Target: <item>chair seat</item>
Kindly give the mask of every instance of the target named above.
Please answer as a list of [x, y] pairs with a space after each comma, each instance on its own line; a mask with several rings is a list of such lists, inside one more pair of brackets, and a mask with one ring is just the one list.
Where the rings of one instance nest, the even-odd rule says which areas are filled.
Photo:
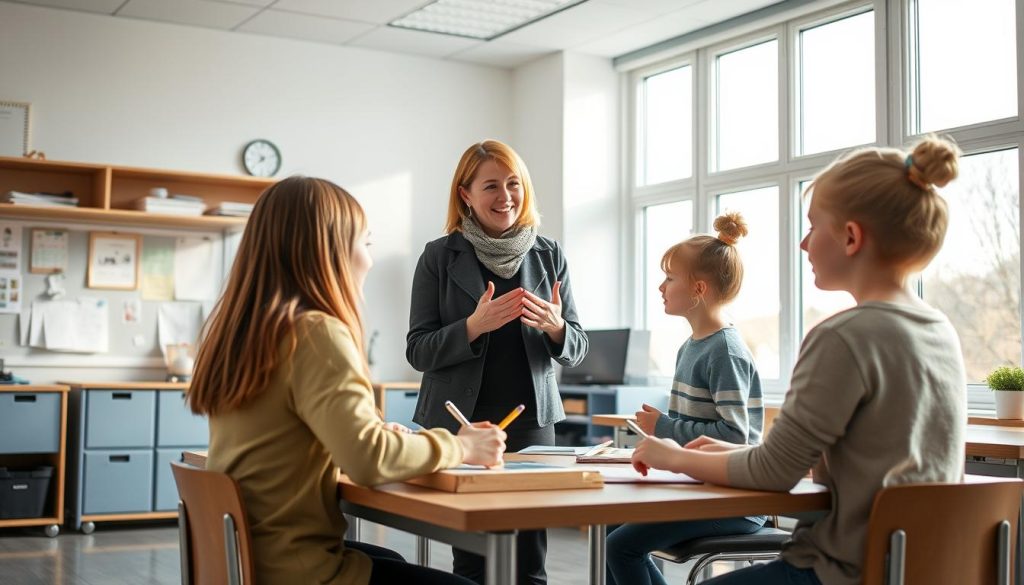
[[790, 540], [791, 533], [777, 528], [765, 527], [751, 534], [707, 537], [693, 539], [679, 543], [667, 549], [653, 552], [654, 556], [673, 563], [683, 563], [696, 556], [715, 553], [741, 553], [774, 552], [780, 551], [784, 543]]

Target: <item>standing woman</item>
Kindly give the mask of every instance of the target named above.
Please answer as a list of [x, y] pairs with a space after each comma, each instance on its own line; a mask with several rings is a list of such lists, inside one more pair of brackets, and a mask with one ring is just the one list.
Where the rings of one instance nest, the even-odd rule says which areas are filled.
[[205, 329], [187, 399], [193, 413], [209, 415], [210, 437], [208, 468], [229, 474], [241, 488], [253, 537], [256, 584], [311, 583], [338, 585], [390, 585], [396, 583], [469, 585], [465, 579], [403, 562], [397, 553], [362, 543], [342, 542], [346, 524], [337, 502], [337, 467], [361, 486], [397, 481], [464, 463], [495, 464], [501, 461], [503, 432], [488, 423], [462, 428], [456, 437], [444, 429], [421, 430], [417, 435], [394, 423], [384, 423], [376, 414], [363, 347], [363, 332], [359, 308], [364, 278], [371, 265], [366, 218], [356, 199], [335, 184], [316, 178], [290, 177], [270, 186], [260, 197], [248, 221], [225, 291]]
[[[452, 182], [445, 236], [426, 244], [414, 276], [406, 354], [411, 366], [424, 373], [414, 421], [426, 427], [459, 428], [444, 406], [450, 400], [473, 421], [500, 421], [520, 403], [527, 408], [506, 430], [508, 450], [514, 451], [530, 445], [554, 445], [554, 423], [565, 419], [551, 360], [570, 367], [579, 364], [588, 352], [588, 340], [579, 323], [569, 281], [567, 262], [556, 241], [537, 235], [538, 221], [531, 181], [525, 164], [510, 147], [492, 139], [470, 146], [461, 157]], [[546, 531], [520, 531], [517, 542], [519, 583], [545, 584]], [[454, 572], [483, 584], [483, 558], [477, 555], [454, 549]]]

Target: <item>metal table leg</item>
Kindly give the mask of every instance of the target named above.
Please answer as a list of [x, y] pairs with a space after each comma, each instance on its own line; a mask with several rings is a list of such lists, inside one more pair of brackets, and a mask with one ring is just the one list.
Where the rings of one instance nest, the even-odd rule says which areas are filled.
[[588, 528], [589, 535], [590, 585], [605, 585], [606, 565], [606, 525], [601, 524], [597, 525], [590, 525]]
[[361, 531], [360, 518], [346, 513], [346, 518], [348, 525], [344, 538], [350, 541], [359, 542], [361, 538]]
[[419, 566], [429, 566], [430, 562], [430, 543], [429, 539], [423, 536], [417, 535], [416, 538], [416, 561]]
[[508, 533], [486, 533], [485, 582], [489, 585], [516, 585], [516, 532]]

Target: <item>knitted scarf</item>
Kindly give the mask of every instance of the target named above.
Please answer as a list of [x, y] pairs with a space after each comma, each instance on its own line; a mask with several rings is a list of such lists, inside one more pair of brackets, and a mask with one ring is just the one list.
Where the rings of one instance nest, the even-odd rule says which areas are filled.
[[492, 272], [503, 279], [509, 279], [517, 273], [526, 254], [534, 245], [537, 235], [537, 228], [533, 226], [509, 229], [500, 238], [493, 238], [487, 235], [473, 217], [463, 219], [461, 230], [467, 241], [473, 246], [476, 256], [481, 263]]

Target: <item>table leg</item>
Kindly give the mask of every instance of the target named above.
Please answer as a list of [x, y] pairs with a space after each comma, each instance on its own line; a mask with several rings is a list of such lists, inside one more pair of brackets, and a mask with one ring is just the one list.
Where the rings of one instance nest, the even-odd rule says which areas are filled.
[[506, 533], [486, 533], [485, 582], [489, 585], [516, 585], [516, 532], [508, 532]]
[[429, 566], [430, 562], [430, 542], [428, 538], [418, 535], [416, 537], [416, 561], [419, 566]]
[[615, 426], [613, 429], [613, 446], [616, 448], [623, 448], [625, 445], [625, 439], [627, 435], [627, 431], [626, 427], [619, 426]]
[[606, 567], [606, 525], [589, 525], [589, 533], [590, 585], [605, 585]]
[[361, 533], [361, 524], [360, 526], [361, 519], [355, 516], [346, 514], [346, 518], [348, 525], [344, 538], [351, 541], [358, 542], [360, 541]]

